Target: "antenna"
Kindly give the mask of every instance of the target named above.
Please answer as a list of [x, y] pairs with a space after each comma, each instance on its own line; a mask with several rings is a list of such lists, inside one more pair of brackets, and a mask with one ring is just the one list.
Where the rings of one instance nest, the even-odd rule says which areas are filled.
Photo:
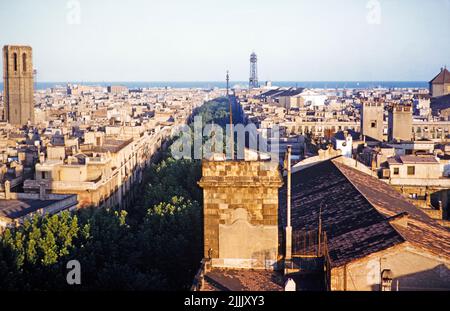
[[228, 70], [226, 75], [227, 89], [227, 98], [229, 103], [230, 123], [230, 146], [231, 160], [234, 160], [234, 137], [233, 120], [232, 103], [229, 94], [229, 72]]
[[229, 72], [227, 69], [226, 76], [226, 95], [228, 98], [229, 94]]
[[285, 230], [286, 236], [286, 240], [285, 261], [288, 261], [292, 259], [292, 238], [291, 215], [291, 151], [292, 146], [288, 144], [286, 155], [285, 153], [284, 169], [287, 170], [287, 188], [286, 186], [287, 192], [287, 222]]
[[319, 215], [318, 233], [318, 252], [317, 256], [321, 256], [321, 244], [322, 226], [322, 211], [323, 201], [320, 206]]

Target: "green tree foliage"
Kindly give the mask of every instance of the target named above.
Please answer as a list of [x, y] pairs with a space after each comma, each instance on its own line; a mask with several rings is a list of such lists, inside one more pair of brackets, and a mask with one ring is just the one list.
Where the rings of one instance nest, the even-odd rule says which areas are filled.
[[223, 97], [207, 102], [195, 110], [194, 114], [198, 116], [202, 117], [202, 121], [205, 126], [205, 124], [214, 123], [219, 125], [224, 128], [230, 122], [229, 115], [229, 102], [227, 98]]

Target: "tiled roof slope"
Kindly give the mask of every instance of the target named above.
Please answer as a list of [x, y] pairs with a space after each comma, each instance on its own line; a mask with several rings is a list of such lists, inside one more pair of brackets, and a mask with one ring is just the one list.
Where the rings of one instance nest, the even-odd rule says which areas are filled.
[[283, 283], [283, 276], [274, 271], [238, 269], [226, 269], [214, 268], [205, 275], [205, 288], [202, 290], [209, 291], [280, 291], [284, 290]]
[[[401, 195], [379, 180], [335, 161], [328, 160], [301, 171], [292, 174], [292, 225], [294, 231], [309, 231], [318, 229], [319, 212], [322, 207], [322, 229], [327, 232], [329, 253], [332, 267], [340, 266], [349, 262], [386, 249], [407, 241], [434, 252], [444, 249], [444, 254], [450, 257], [450, 233], [433, 221], [426, 215], [404, 199]], [[388, 218], [405, 212], [409, 213], [408, 229], [392, 224]], [[280, 191], [280, 226], [285, 227], [286, 190], [285, 185]]]
[[430, 83], [437, 84], [450, 83], [450, 73], [446, 68], [442, 68], [440, 72], [430, 81]]
[[[292, 221], [293, 231], [306, 231], [317, 230], [320, 209], [322, 206], [322, 230], [327, 232], [329, 253], [332, 266], [340, 266], [346, 263], [363, 257], [371, 253], [380, 251], [404, 242], [403, 238], [388, 222], [349, 181], [333, 163], [329, 160], [292, 174]], [[285, 206], [286, 190], [283, 186], [280, 195], [280, 207], [281, 223], [284, 228], [285, 222]]]
[[409, 242], [420, 248], [427, 250], [438, 256], [443, 256], [450, 260], [450, 232], [412, 204], [403, 198], [403, 196], [388, 185], [381, 181], [338, 162], [334, 163], [339, 169], [368, 200], [378, 212], [386, 217], [391, 217], [403, 212], [407, 212], [409, 216], [407, 228], [394, 225], [396, 230]]

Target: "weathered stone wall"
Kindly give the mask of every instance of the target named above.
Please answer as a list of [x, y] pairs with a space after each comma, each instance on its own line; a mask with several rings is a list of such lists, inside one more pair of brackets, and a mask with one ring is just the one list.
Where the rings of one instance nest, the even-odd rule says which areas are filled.
[[361, 118], [361, 130], [363, 135], [382, 141], [383, 139], [383, 119], [384, 111], [382, 103], [365, 103], [362, 105]]
[[393, 274], [392, 290], [397, 290], [397, 281], [399, 291], [429, 290], [450, 290], [450, 262], [446, 261], [439, 257], [414, 247], [405, 243], [382, 252], [376, 253], [341, 267], [331, 269], [331, 290], [365, 291], [380, 290], [381, 272], [385, 269], [391, 270]]
[[400, 141], [412, 141], [412, 111], [411, 107], [407, 106], [396, 106], [391, 108], [388, 115], [388, 140], [391, 141], [395, 140]]
[[274, 265], [277, 259], [278, 241], [278, 189], [282, 184], [282, 179], [278, 168], [278, 164], [267, 161], [202, 161], [202, 178], [199, 184], [204, 190], [204, 258], [213, 258], [212, 264], [216, 266], [248, 268], [266, 268]]
[[432, 91], [432, 96], [435, 97], [443, 96], [449, 94], [450, 94], [450, 83], [446, 83], [444, 84], [434, 84], [433, 83], [431, 93]]

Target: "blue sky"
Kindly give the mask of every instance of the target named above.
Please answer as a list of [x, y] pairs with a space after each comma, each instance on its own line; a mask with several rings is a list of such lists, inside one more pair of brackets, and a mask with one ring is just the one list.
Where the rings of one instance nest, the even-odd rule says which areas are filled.
[[[38, 71], [38, 81], [196, 81], [223, 80], [226, 69], [230, 70], [232, 80], [248, 80], [249, 56], [253, 50], [259, 55], [259, 80], [290, 81], [421, 80], [430, 80], [445, 63], [450, 68], [450, 0], [308, 0], [226, 0], [77, 0], [55, 0], [0, 0], [0, 44], [25, 44], [33, 46], [34, 66]], [[76, 15], [75, 8], [78, 2], [81, 14]]]

